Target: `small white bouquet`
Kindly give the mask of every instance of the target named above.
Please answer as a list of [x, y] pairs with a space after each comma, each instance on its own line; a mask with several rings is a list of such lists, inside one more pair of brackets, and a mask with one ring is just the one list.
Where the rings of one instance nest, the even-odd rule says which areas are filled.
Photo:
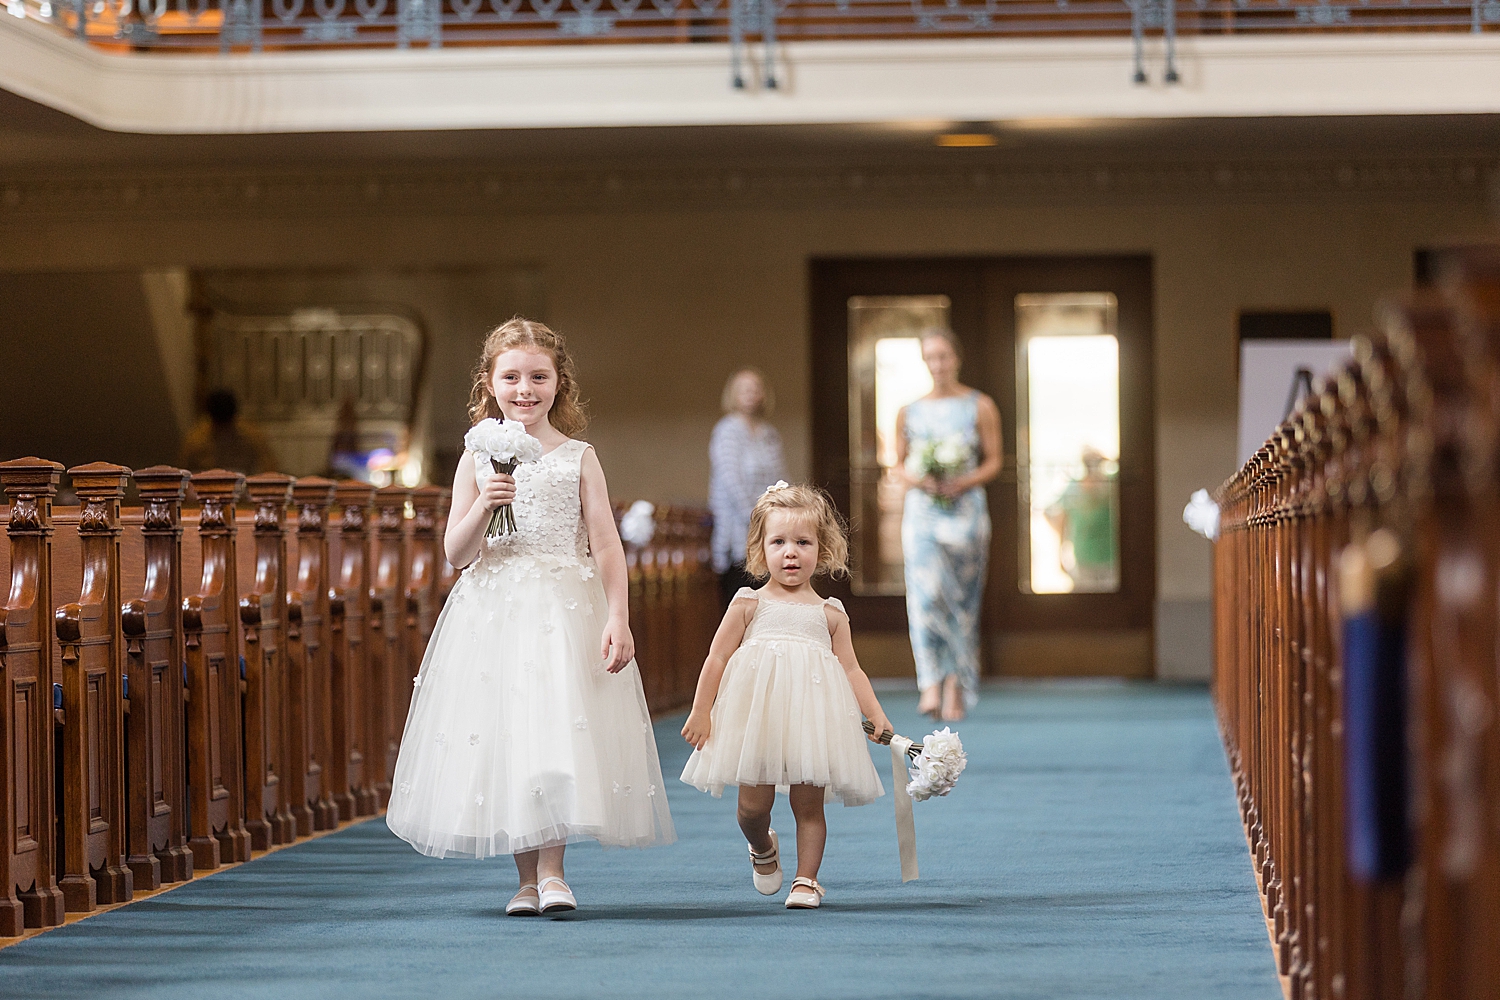
[[[946, 437], [925, 439], [908, 457], [908, 471], [917, 478], [931, 477], [940, 481], [964, 472], [971, 453], [970, 445], [963, 436], [951, 435]], [[939, 496], [934, 499], [943, 507], [952, 507], [952, 498]]]
[[[922, 801], [935, 796], [946, 796], [953, 788], [967, 764], [967, 758], [959, 736], [947, 727], [925, 736], [919, 750], [916, 743], [909, 744], [906, 753], [913, 760], [909, 767], [911, 782], [906, 785], [906, 791], [913, 800]], [[894, 735], [882, 734], [881, 744], [889, 744]], [[873, 726], [866, 720], [864, 726], [866, 733], [873, 733]]]
[[[519, 462], [537, 461], [541, 456], [541, 443], [527, 432], [523, 424], [517, 421], [486, 418], [469, 429], [464, 438], [465, 448], [474, 455], [476, 464], [483, 461], [488, 462], [494, 473], [513, 474]], [[503, 505], [493, 512], [485, 532], [486, 538], [516, 531], [516, 525], [512, 505]]]

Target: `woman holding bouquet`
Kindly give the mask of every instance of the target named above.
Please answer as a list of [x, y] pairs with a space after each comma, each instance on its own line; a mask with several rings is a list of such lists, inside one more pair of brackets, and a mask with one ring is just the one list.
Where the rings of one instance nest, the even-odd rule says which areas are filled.
[[949, 331], [933, 329], [922, 334], [920, 350], [933, 380], [933, 391], [899, 411], [897, 422], [898, 473], [908, 486], [903, 511], [902, 536], [909, 629], [921, 694], [920, 711], [945, 721], [959, 721], [977, 700], [979, 668], [979, 624], [991, 529], [984, 487], [1001, 471], [1003, 456], [998, 408], [990, 397], [958, 382], [962, 349]]
[[464, 568], [437, 621], [418, 675], [394, 776], [386, 824], [421, 853], [438, 858], [514, 855], [520, 886], [505, 908], [508, 916], [570, 911], [578, 905], [562, 871], [565, 845], [588, 838], [613, 847], [671, 843], [674, 835], [628, 621], [627, 570], [601, 466], [592, 447], [576, 437], [586, 426], [571, 360], [561, 337], [539, 323], [516, 318], [489, 334], [472, 388], [470, 428], [455, 479], [445, 540], [447, 559]]

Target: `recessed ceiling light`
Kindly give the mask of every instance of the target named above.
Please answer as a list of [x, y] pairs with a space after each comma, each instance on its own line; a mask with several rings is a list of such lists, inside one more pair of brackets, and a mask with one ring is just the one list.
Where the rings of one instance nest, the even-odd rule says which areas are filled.
[[971, 148], [992, 147], [998, 145], [998, 139], [994, 134], [977, 132], [939, 133], [935, 138], [936, 145], [947, 148]]

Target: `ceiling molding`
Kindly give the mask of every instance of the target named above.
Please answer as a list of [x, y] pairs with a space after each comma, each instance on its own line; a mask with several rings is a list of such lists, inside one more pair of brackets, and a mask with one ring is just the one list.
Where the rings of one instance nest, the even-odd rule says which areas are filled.
[[121, 54], [99, 51], [33, 20], [0, 17], [0, 87], [107, 129], [127, 132], [200, 134], [670, 125], [860, 123], [921, 120], [1002, 121], [1078, 116], [1104, 119], [1243, 116], [1500, 113], [1500, 32], [1185, 36], [1178, 40], [1179, 85], [1160, 84], [1159, 51], [1152, 55], [1153, 84], [1133, 86], [1129, 38], [998, 38], [790, 43], [784, 47], [784, 84], [778, 91], [732, 90], [727, 47], [717, 44], [524, 46], [271, 53], [259, 55]]

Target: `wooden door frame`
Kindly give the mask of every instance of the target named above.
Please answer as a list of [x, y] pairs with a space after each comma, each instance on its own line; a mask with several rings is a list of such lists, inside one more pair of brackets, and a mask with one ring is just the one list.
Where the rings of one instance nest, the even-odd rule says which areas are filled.
[[[848, 297], [860, 295], [947, 295], [952, 328], [965, 350], [964, 382], [992, 396], [1001, 410], [1006, 469], [989, 489], [990, 512], [995, 527], [985, 605], [984, 634], [1055, 630], [1086, 631], [1150, 630], [1153, 626], [1156, 590], [1155, 426], [1152, 259], [1141, 255], [1058, 256], [850, 257], [811, 259], [809, 265], [812, 463], [814, 480], [828, 490], [842, 513], [851, 513], [849, 430]], [[1121, 422], [1121, 591], [1115, 594], [1037, 595], [1022, 593], [1017, 586], [1019, 558], [1015, 527], [1018, 516], [1015, 409], [1017, 393], [1013, 295], [1019, 292], [1078, 291], [1113, 290], [1119, 299]], [[835, 581], [828, 589], [847, 604], [854, 629], [887, 632], [907, 629], [904, 596], [854, 596], [848, 581]]]

